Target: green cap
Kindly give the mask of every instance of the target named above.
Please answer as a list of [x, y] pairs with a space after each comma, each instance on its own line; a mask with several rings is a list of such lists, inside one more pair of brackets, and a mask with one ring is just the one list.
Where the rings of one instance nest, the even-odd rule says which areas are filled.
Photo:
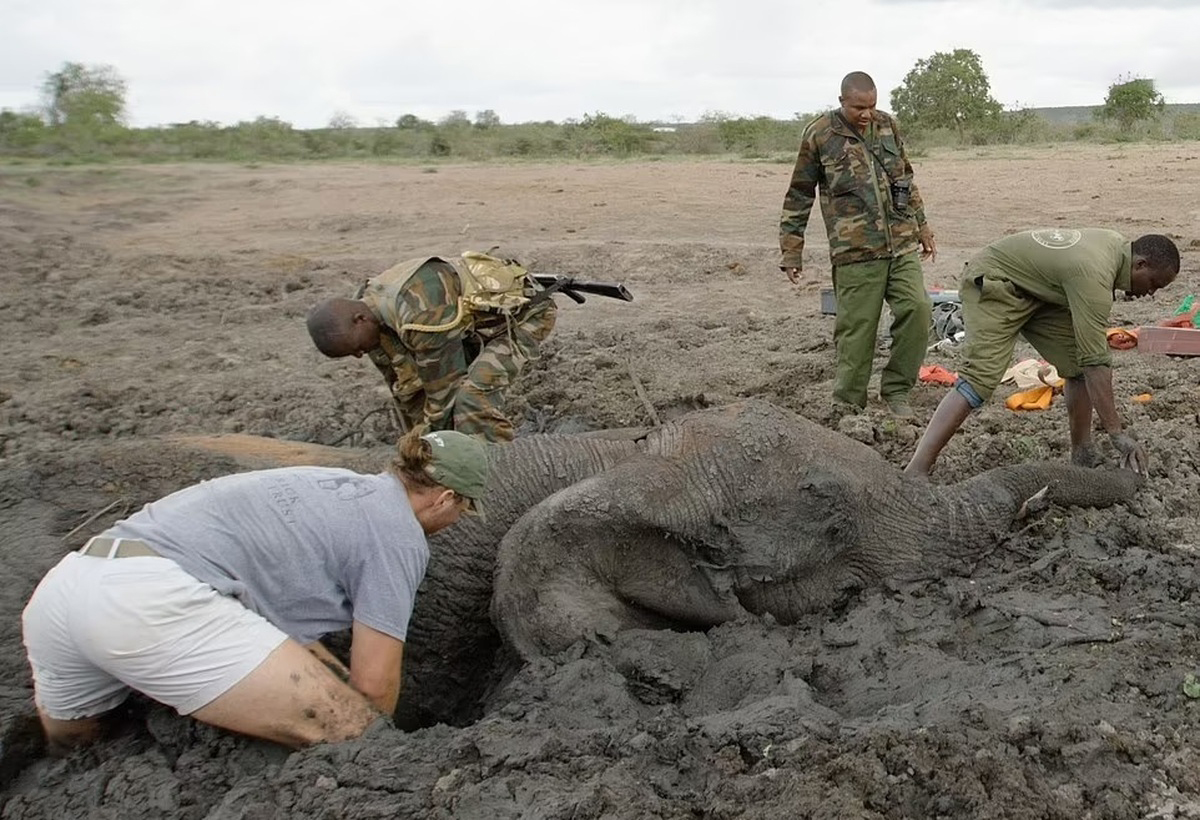
[[481, 501], [486, 489], [488, 466], [486, 446], [481, 440], [455, 431], [432, 431], [420, 437], [430, 445], [432, 459], [425, 469], [426, 473], [439, 484], [471, 500], [471, 509], [477, 514], [482, 515]]

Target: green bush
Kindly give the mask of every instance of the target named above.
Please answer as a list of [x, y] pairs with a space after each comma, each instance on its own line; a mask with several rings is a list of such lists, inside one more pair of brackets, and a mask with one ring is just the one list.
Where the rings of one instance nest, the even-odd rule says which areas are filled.
[[[660, 127], [595, 112], [577, 121], [495, 124], [489, 115], [482, 126], [453, 117], [438, 125], [406, 115], [394, 126], [299, 129], [275, 117], [261, 117], [230, 126], [197, 121], [152, 128], [128, 128], [119, 122], [87, 121], [50, 125], [39, 115], [0, 110], [0, 156], [11, 159], [30, 158], [72, 163], [124, 159], [148, 161], [217, 160], [244, 162], [375, 158], [418, 162], [432, 158], [479, 162], [497, 159], [612, 158], [731, 154], [783, 163], [794, 160], [806, 116], [787, 120], [707, 114], [700, 122]], [[1075, 141], [1108, 142], [1139, 140], [1200, 139], [1200, 111], [1167, 111], [1164, 116], [1123, 127], [1116, 122], [1053, 123], [1033, 112], [1019, 109], [977, 122], [962, 135], [956, 128], [903, 127], [909, 153], [914, 159], [934, 149], [964, 145], [1020, 144]]]
[[573, 148], [574, 155], [582, 157], [600, 155], [628, 156], [645, 152], [652, 141], [653, 133], [649, 126], [612, 117], [601, 112], [586, 115], [577, 123], [567, 123], [564, 127], [565, 142]]
[[452, 147], [450, 142], [444, 134], [440, 133], [436, 133], [431, 138], [428, 151], [431, 156], [440, 157], [445, 157], [451, 155]]
[[1025, 144], [1044, 140], [1046, 133], [1046, 123], [1034, 112], [1028, 109], [1021, 109], [1010, 111], [1003, 111], [983, 119], [968, 131], [971, 144], [978, 145], [1005, 144]]
[[1189, 140], [1200, 140], [1200, 112], [1184, 112], [1175, 115], [1169, 121], [1170, 134], [1176, 139]]
[[8, 110], [0, 110], [0, 150], [9, 151], [16, 153], [27, 151], [39, 145], [46, 138], [46, 127], [40, 117], [30, 114], [21, 114]]

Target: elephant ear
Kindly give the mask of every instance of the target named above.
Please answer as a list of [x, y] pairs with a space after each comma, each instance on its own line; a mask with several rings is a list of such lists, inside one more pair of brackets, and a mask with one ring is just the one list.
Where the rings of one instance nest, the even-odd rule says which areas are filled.
[[716, 525], [723, 532], [724, 556], [737, 566], [739, 602], [748, 610], [757, 614], [769, 613], [782, 623], [793, 622], [803, 614], [830, 605], [848, 592], [877, 579], [871, 569], [873, 564], [864, 553], [865, 535], [880, 524], [866, 518], [862, 503], [863, 491], [850, 479], [833, 469], [811, 467], [786, 475], [767, 476], [759, 486], [750, 481]]
[[749, 571], [761, 571], [776, 580], [797, 578], [831, 564], [841, 565], [847, 554], [859, 545], [863, 523], [860, 519], [858, 498], [860, 494], [841, 476], [823, 468], [808, 468], [782, 479], [775, 477], [769, 486], [746, 487], [720, 524], [729, 532], [737, 562]]
[[558, 653], [580, 639], [606, 641], [623, 628], [707, 627], [746, 614], [734, 598], [720, 593], [697, 566], [694, 546], [702, 532], [711, 532], [711, 493], [695, 484], [696, 472], [671, 457], [647, 455], [631, 459], [558, 492], [529, 510], [505, 535], [498, 550], [492, 618], [505, 641], [524, 658]]

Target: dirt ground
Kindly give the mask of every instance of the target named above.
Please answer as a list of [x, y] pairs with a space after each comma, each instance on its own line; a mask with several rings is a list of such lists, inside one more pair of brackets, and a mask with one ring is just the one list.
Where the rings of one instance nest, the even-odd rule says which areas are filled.
[[[1134, 502], [1104, 511], [1053, 509], [1016, 531], [969, 576], [864, 592], [850, 605], [785, 628], [766, 621], [725, 625], [707, 634], [631, 632], [605, 651], [590, 647], [523, 669], [475, 724], [377, 732], [361, 740], [292, 754], [194, 725], [162, 708], [133, 701], [120, 735], [68, 760], [42, 758], [27, 727], [32, 693], [20, 639], [20, 610], [39, 578], [67, 550], [149, 499], [232, 466], [170, 446], [169, 435], [235, 433], [364, 446], [388, 441], [382, 382], [366, 360], [325, 360], [310, 345], [302, 321], [309, 306], [408, 256], [499, 246], [534, 269], [626, 283], [637, 301], [565, 301], [545, 355], [521, 380], [509, 405], [526, 433], [575, 426], [639, 425], [746, 396], [764, 398], [831, 426], [832, 320], [818, 309], [830, 268], [818, 215], [810, 226], [805, 283], [792, 287], [777, 269], [776, 224], [789, 164], [668, 161], [613, 164], [42, 167], [0, 167], [0, 565], [7, 581], [0, 592], [0, 818], [201, 818], [448, 817], [465, 818], [1133, 818], [1200, 817], [1199, 702], [1184, 692], [1188, 674], [1200, 673], [1200, 473], [1200, 360], [1117, 352], [1117, 403], [1152, 455], [1152, 481]], [[986, 241], [1028, 226], [1095, 226], [1172, 235], [1185, 253], [1178, 283], [1153, 298], [1115, 304], [1114, 325], [1154, 323], [1200, 287], [1200, 144], [961, 150], [918, 159], [917, 174], [941, 252], [925, 269], [930, 286], [954, 287], [962, 263]], [[1061, 398], [1047, 412], [1018, 414], [993, 401], [945, 450], [936, 480], [952, 481], [999, 464], [1066, 456], [1066, 422]], [[839, 427], [902, 466], [921, 428], [887, 420], [876, 404]], [[923, 424], [945, 388], [921, 385], [913, 400]], [[952, 351], [931, 354], [929, 362], [955, 368]]]

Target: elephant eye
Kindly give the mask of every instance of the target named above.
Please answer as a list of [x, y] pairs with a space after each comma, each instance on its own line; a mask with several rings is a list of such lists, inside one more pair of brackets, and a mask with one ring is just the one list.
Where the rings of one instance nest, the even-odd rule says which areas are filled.
[[689, 540], [685, 551], [692, 554], [696, 562], [710, 568], [726, 568], [729, 564], [725, 547], [706, 541], [698, 540]]

